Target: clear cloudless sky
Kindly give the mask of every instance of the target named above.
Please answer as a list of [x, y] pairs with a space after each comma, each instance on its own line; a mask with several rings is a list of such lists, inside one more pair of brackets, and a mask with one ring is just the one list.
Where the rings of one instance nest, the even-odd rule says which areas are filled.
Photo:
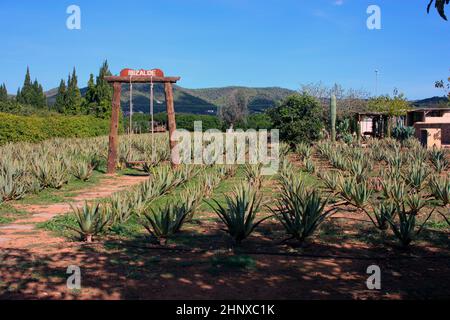
[[[172, 0], [130, 0], [124, 1], [108, 0], [0, 0], [0, 83], [5, 82], [10, 93], [14, 93], [22, 85], [27, 65], [30, 67], [32, 78], [37, 78], [47, 90], [58, 86], [60, 79], [65, 78], [75, 65], [80, 87], [85, 86], [90, 73], [96, 74], [103, 60], [108, 59], [112, 72], [117, 73], [123, 68], [161, 68], [169, 75], [182, 76], [180, 85], [189, 88], [217, 87], [235, 85], [264, 87], [275, 86], [297, 89], [304, 83], [323, 81], [327, 86], [337, 82], [347, 87], [362, 88], [375, 93], [375, 69], [379, 70], [379, 93], [392, 93], [396, 87], [411, 100], [444, 94], [433, 87], [435, 80], [446, 79], [450, 74], [450, 23], [441, 19], [434, 10], [430, 15], [425, 14], [428, 0]], [[371, 30], [366, 28], [367, 8], [371, 3], [381, 7], [382, 30]], [[66, 29], [67, 7], [73, 4], [81, 7], [81, 30]]]

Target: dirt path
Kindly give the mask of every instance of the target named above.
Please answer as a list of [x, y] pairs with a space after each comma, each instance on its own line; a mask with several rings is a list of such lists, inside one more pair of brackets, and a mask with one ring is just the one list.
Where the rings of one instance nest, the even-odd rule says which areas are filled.
[[87, 200], [103, 199], [108, 197], [117, 192], [127, 189], [144, 181], [148, 177], [122, 176], [105, 177], [99, 185], [79, 191], [75, 197], [71, 198], [70, 202], [45, 205], [16, 205], [17, 209], [30, 213], [31, 215], [25, 218], [17, 220], [12, 224], [4, 225], [0, 226], [0, 248], [15, 249], [26, 249], [46, 246], [66, 241], [63, 239], [54, 237], [42, 230], [36, 228], [36, 224], [48, 221], [58, 215], [65, 214], [71, 210], [71, 204], [76, 206], [81, 204]]

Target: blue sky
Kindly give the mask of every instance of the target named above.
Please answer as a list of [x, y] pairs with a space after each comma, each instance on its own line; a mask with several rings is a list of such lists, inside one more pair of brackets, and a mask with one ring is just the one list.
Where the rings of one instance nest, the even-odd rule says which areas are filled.
[[[169, 75], [182, 76], [181, 86], [192, 88], [214, 87], [234, 85], [255, 86], [279, 86], [297, 90], [302, 83], [321, 81], [327, 84], [340, 83], [346, 87], [362, 88], [375, 93], [375, 68], [380, 70], [380, 93], [391, 93], [395, 87], [412, 99], [444, 94], [433, 87], [434, 81], [448, 77], [450, 72], [450, 22], [445, 22], [434, 11], [429, 15], [425, 14], [428, 0], [192, 0], [130, 0], [126, 1], [86, 0], [59, 1], [53, 0], [1, 0], [0, 5], [0, 83], [5, 82], [9, 91], [14, 94], [23, 81], [26, 65], [30, 66], [32, 77], [37, 77], [46, 90], [56, 87], [61, 78], [65, 78], [74, 65], [77, 69], [80, 86], [84, 86], [91, 72], [96, 74], [102, 61], [107, 58], [114, 74], [125, 68], [161, 68]], [[371, 30], [366, 29], [367, 7], [372, 4], [378, 4], [382, 11], [382, 30]], [[81, 7], [81, 30], [67, 30], [66, 25], [66, 8], [73, 3]]]

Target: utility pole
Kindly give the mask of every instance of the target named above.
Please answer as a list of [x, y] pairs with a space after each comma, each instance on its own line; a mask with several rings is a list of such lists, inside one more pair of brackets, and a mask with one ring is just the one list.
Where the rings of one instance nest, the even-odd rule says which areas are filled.
[[378, 77], [379, 71], [377, 68], [375, 71], [376, 83], [375, 92], [375, 96], [378, 97]]

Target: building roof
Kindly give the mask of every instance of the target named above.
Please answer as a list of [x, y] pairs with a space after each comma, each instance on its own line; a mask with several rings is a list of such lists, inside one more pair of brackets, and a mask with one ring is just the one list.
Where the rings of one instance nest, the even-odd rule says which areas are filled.
[[407, 112], [422, 112], [439, 111], [445, 111], [450, 112], [450, 108], [420, 108], [416, 109], [412, 109]]

